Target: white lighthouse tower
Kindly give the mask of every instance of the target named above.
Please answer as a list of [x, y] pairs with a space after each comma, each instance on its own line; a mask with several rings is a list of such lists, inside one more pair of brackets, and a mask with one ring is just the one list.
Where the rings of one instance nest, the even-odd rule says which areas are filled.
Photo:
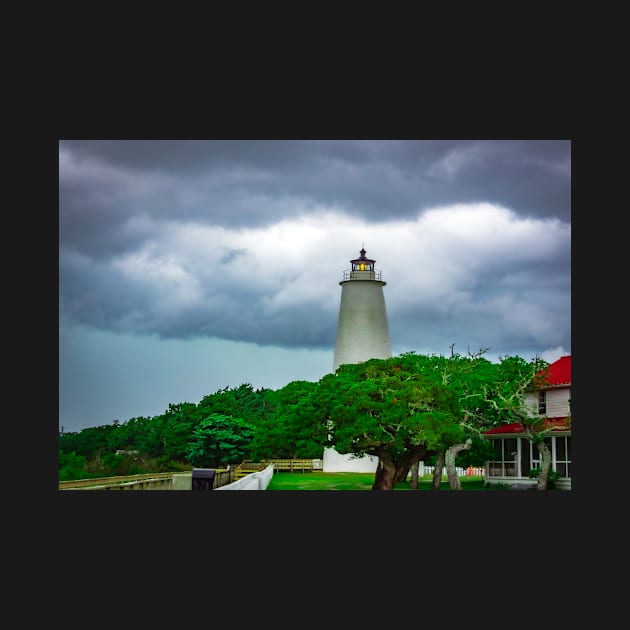
[[352, 266], [350, 271], [344, 271], [341, 283], [342, 290], [338, 321], [334, 357], [333, 372], [341, 365], [347, 363], [358, 363], [374, 358], [388, 359], [392, 356], [391, 343], [383, 289], [386, 284], [381, 278], [381, 272], [374, 269], [375, 260], [366, 258], [366, 250], [361, 248], [360, 257], [350, 261]]
[[[388, 359], [392, 356], [391, 343], [383, 290], [386, 283], [381, 280], [381, 272], [374, 269], [375, 260], [366, 258], [366, 251], [362, 247], [359, 258], [351, 260], [351, 270], [343, 272], [343, 279], [340, 283], [342, 290], [337, 329], [333, 372], [342, 364], [359, 363], [374, 358]], [[343, 454], [330, 447], [324, 449], [323, 458], [323, 472], [361, 472], [372, 473], [376, 471], [378, 460], [374, 455], [365, 455], [358, 458], [350, 454]]]

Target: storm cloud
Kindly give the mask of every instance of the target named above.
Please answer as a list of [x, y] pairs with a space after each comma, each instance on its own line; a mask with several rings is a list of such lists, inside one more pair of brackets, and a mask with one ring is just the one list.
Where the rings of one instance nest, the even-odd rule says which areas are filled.
[[[184, 344], [221, 340], [282, 351], [329, 353], [331, 366], [343, 271], [363, 246], [382, 272], [394, 354], [410, 350], [425, 353], [448, 353], [453, 342], [460, 353], [491, 347], [489, 358], [512, 354], [528, 357], [571, 352], [571, 144], [569, 140], [392, 141], [370, 140], [265, 141], [61, 140], [59, 144], [59, 292], [61, 377], [65, 351], [80, 352], [71, 341], [73, 330]], [[294, 380], [279, 370], [277, 382]], [[242, 379], [230, 385], [252, 381], [244, 368]]]

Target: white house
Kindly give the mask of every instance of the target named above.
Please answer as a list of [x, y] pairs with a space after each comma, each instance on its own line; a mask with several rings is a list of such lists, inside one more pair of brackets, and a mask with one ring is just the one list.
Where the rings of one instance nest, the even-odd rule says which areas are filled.
[[[527, 394], [525, 402], [532, 413], [544, 418], [546, 426], [552, 427], [550, 434], [544, 439], [552, 454], [552, 469], [560, 475], [556, 485], [560, 489], [571, 490], [571, 355], [566, 355], [550, 364], [545, 386], [534, 392]], [[537, 480], [529, 477], [529, 471], [541, 465], [538, 449], [529, 442], [520, 423], [516, 423], [497, 427], [484, 432], [484, 438], [491, 440], [494, 448], [494, 458], [486, 462], [485, 478], [487, 483], [527, 486], [536, 486]]]

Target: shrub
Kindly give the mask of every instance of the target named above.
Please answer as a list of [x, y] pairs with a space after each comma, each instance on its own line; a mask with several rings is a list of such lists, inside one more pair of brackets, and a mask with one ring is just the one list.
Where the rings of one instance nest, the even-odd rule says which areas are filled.
[[[558, 472], [552, 469], [550, 469], [548, 473], [547, 484], [547, 489], [556, 489], [558, 480], [560, 476]], [[540, 468], [535, 468], [530, 470], [528, 474], [529, 478], [538, 478], [540, 472]]]

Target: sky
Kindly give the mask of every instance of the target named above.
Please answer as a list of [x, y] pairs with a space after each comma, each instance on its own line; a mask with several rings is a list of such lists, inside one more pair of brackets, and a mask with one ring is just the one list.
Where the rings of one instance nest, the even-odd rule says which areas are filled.
[[551, 362], [571, 352], [571, 140], [469, 140], [59, 140], [59, 430], [67, 432], [163, 414], [171, 404], [195, 403], [221, 389], [247, 383], [256, 388], [278, 389], [295, 380], [317, 381], [333, 370], [334, 346], [343, 275], [363, 246], [382, 276], [393, 355], [409, 351], [440, 355], [479, 353], [494, 362], [504, 356], [539, 357]]

